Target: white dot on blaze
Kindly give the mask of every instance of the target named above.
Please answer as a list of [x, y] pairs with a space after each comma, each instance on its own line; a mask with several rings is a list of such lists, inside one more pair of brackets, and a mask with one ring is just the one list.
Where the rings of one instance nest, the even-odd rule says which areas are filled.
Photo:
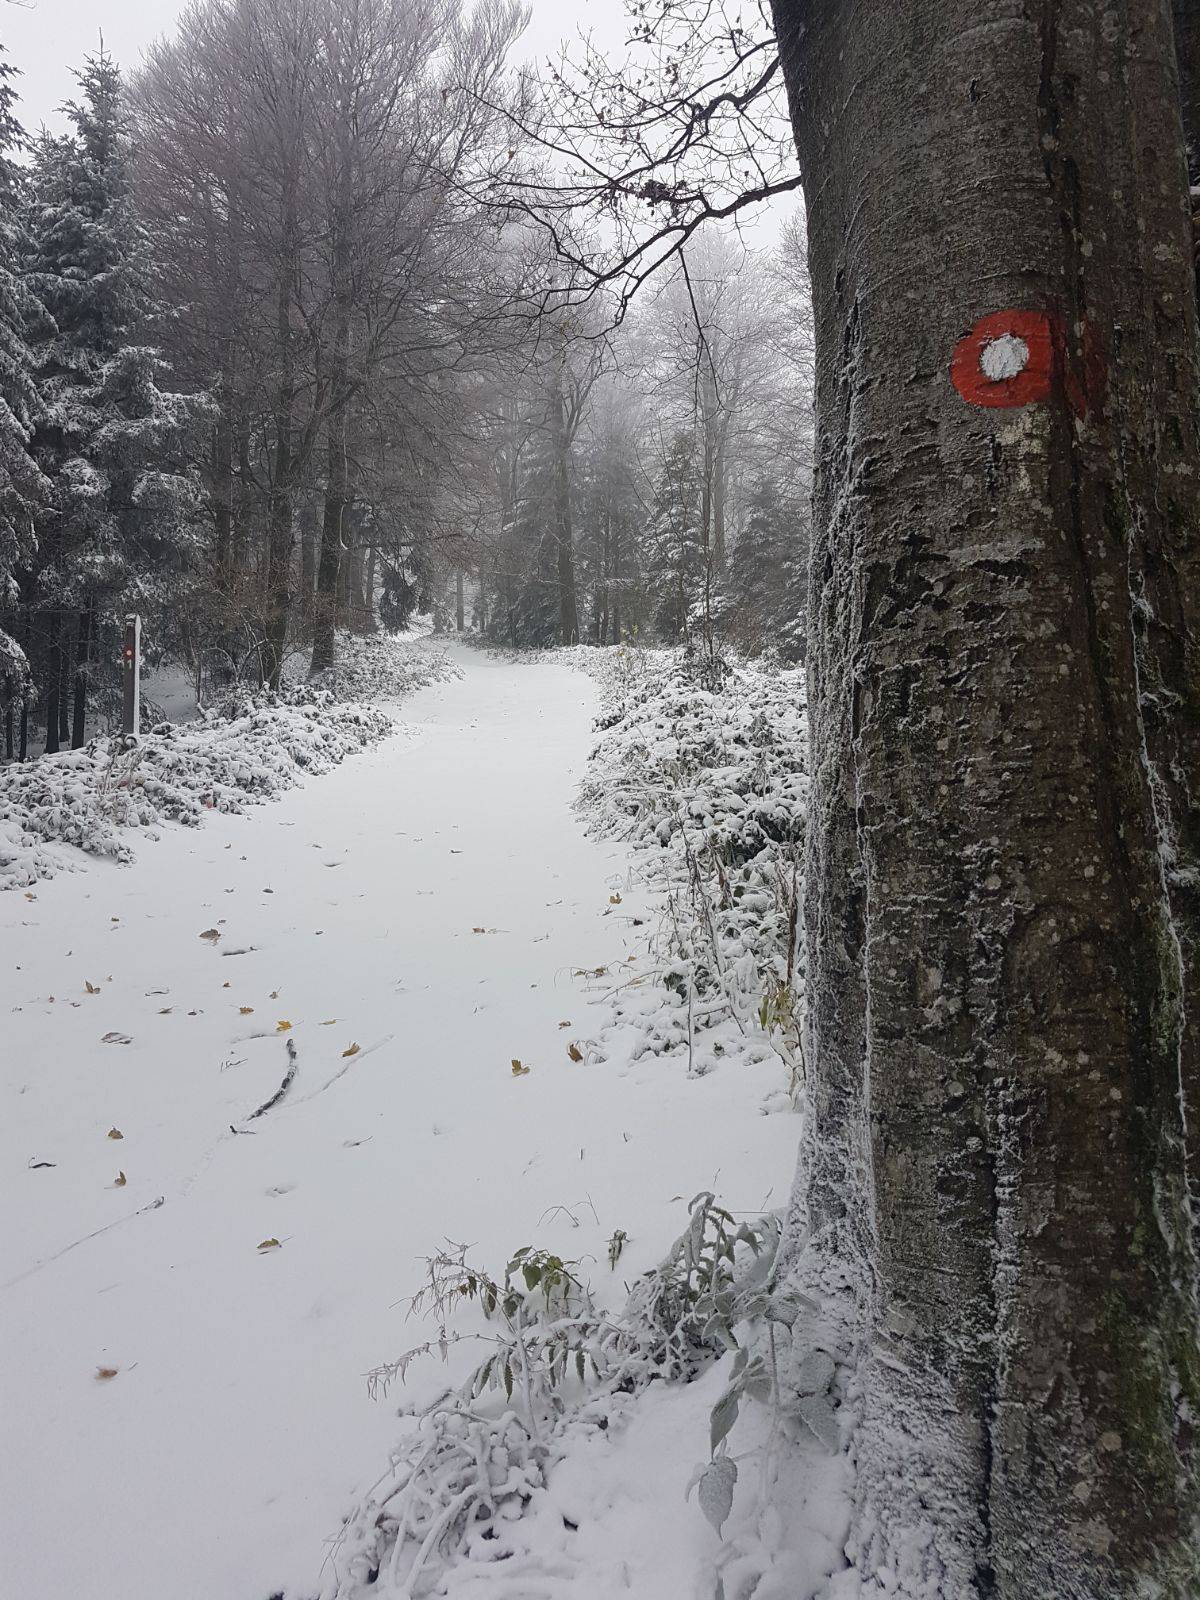
[[990, 381], [998, 382], [1018, 377], [1028, 364], [1030, 353], [1026, 341], [1014, 334], [1007, 333], [985, 343], [980, 360], [981, 370]]

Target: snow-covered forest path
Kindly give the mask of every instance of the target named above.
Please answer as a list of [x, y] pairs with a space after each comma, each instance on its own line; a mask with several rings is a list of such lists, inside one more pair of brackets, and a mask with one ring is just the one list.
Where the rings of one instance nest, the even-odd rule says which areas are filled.
[[[583, 1259], [591, 1277], [608, 1278], [604, 1242], [619, 1228], [632, 1236], [619, 1276], [649, 1265], [681, 1227], [686, 1200], [729, 1170], [755, 1176], [722, 1198], [755, 1209], [788, 1181], [794, 1137], [791, 1118], [758, 1115], [759, 1084], [730, 1071], [689, 1083], [678, 1063], [572, 1062], [566, 1046], [596, 1031], [600, 983], [577, 976], [646, 949], [624, 851], [587, 839], [570, 805], [592, 737], [595, 688], [563, 663], [514, 664], [462, 650], [463, 677], [420, 692], [402, 706], [402, 732], [275, 804], [142, 843], [132, 868], [100, 862], [0, 900], [0, 959], [5, 983], [0, 1134], [5, 1220], [0, 1267], [1, 1536], [5, 1591], [33, 1600], [258, 1600], [313, 1591], [326, 1547], [356, 1489], [376, 1476], [396, 1435], [396, 1401], [369, 1400], [363, 1374], [435, 1331], [405, 1320], [403, 1301], [420, 1283], [420, 1259], [448, 1239], [475, 1242], [480, 1261], [500, 1267], [518, 1245], [537, 1242]], [[667, 1533], [660, 1508], [642, 1513], [655, 1571], [638, 1582], [638, 1532], [625, 1528], [627, 1593], [662, 1594]], [[292, 1039], [298, 1071], [285, 1101], [252, 1122], [246, 1118], [281, 1085]], [[706, 1530], [679, 1487], [669, 1511], [702, 1543]], [[681, 1450], [689, 1463], [706, 1456], [703, 1409]], [[411, 1394], [427, 1399], [445, 1379], [436, 1362], [417, 1374]]]

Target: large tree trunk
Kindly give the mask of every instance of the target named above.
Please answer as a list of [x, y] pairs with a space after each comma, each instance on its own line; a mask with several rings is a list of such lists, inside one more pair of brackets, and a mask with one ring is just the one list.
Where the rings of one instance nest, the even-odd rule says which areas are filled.
[[814, 747], [806, 912], [812, 1044], [809, 1115], [784, 1259], [796, 1282], [825, 1299], [824, 1332], [796, 1324], [796, 1339], [831, 1343], [858, 1489], [849, 1553], [864, 1575], [893, 1574], [889, 1593], [931, 1600], [1193, 1600], [1200, 1590], [1194, 1426], [1200, 1381], [1183, 1094], [1197, 1083], [1195, 939], [1198, 645], [1190, 614], [1200, 599], [1197, 347], [1186, 180], [1169, 7], [1161, 0], [983, 0], [969, 16], [952, 0], [773, 0], [805, 189], [817, 323], [818, 463], [810, 604], [810, 702]]

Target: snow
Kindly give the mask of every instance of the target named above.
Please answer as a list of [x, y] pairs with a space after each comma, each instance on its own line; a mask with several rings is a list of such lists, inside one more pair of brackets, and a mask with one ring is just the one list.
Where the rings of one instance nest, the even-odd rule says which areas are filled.
[[[644, 877], [642, 842], [589, 836], [571, 807], [591, 749], [599, 689], [566, 659], [516, 662], [452, 646], [462, 676], [425, 687], [404, 702], [397, 734], [252, 812], [209, 812], [201, 829], [169, 829], [129, 867], [108, 859], [0, 899], [0, 960], [8, 977], [0, 1143], [7, 1228], [0, 1257], [1, 1412], [6, 1422], [0, 1500], [6, 1588], [28, 1600], [315, 1596], [342, 1520], [385, 1467], [403, 1429], [396, 1410], [428, 1404], [466, 1369], [419, 1361], [386, 1401], [370, 1399], [364, 1374], [437, 1331], [405, 1320], [404, 1300], [420, 1286], [423, 1258], [454, 1240], [495, 1269], [526, 1243], [578, 1260], [600, 1297], [613, 1305], [680, 1231], [691, 1196], [711, 1187], [734, 1212], [755, 1214], [786, 1201], [798, 1136], [779, 1053], [767, 1045], [688, 1076], [686, 1052], [642, 1050], [643, 1025], [616, 1025], [601, 972], [637, 972], [661, 909], [661, 888]], [[685, 1487], [709, 1453], [708, 1412], [728, 1375], [723, 1362], [691, 1386], [649, 1390], [612, 1438], [593, 1434], [554, 1471], [540, 1534], [520, 1577], [500, 1563], [447, 1578], [446, 1595], [597, 1600], [709, 1594], [721, 1546]], [[781, 1595], [813, 1594], [840, 1563], [842, 1496], [821, 1464]], [[732, 1561], [771, 1566], [771, 1508], [740, 1490], [726, 1534]], [[292, 1041], [298, 1067], [284, 1099], [249, 1122], [284, 1082]], [[616, 1229], [630, 1236], [614, 1273], [605, 1256]], [[765, 1407], [738, 1428], [766, 1430]]]

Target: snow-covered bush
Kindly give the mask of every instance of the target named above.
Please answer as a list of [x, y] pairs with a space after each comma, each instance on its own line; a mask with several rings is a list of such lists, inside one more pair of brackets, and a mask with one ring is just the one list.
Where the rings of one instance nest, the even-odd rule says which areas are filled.
[[614, 994], [611, 1026], [633, 1026], [643, 1035], [634, 1055], [687, 1049], [691, 1071], [703, 1073], [728, 1054], [774, 1048], [784, 1057], [795, 1090], [802, 1079], [802, 1006], [803, 956], [799, 925], [807, 779], [803, 673], [769, 664], [738, 664], [724, 674], [719, 687], [704, 686], [698, 666], [683, 651], [577, 651], [578, 663], [598, 679], [604, 701], [596, 724], [599, 735], [578, 800], [590, 829], [631, 842], [660, 901], [661, 917], [652, 945], [653, 975]]
[[[562, 1521], [545, 1500], [551, 1469], [584, 1432], [607, 1431], [651, 1382], [691, 1383], [729, 1351], [736, 1351], [732, 1379], [712, 1412], [712, 1460], [697, 1478], [702, 1509], [719, 1526], [738, 1471], [726, 1444], [743, 1392], [755, 1385], [773, 1394], [774, 1374], [744, 1340], [764, 1326], [780, 1225], [770, 1216], [740, 1222], [703, 1192], [691, 1204], [688, 1225], [658, 1267], [637, 1279], [622, 1310], [612, 1316], [596, 1305], [574, 1262], [526, 1247], [516, 1252], [498, 1278], [470, 1263], [465, 1246], [438, 1253], [427, 1262], [428, 1281], [410, 1307], [437, 1320], [439, 1335], [370, 1375], [376, 1393], [403, 1376], [413, 1361], [469, 1339], [484, 1343], [490, 1351], [464, 1382], [420, 1415], [386, 1471], [347, 1520], [332, 1550], [320, 1600], [359, 1600], [383, 1577], [385, 1592], [414, 1597], [438, 1593], [443, 1576], [452, 1565], [457, 1585], [502, 1561], [505, 1580], [518, 1580], [525, 1561], [544, 1562], [543, 1515]], [[488, 1327], [463, 1334], [449, 1324], [466, 1306], [479, 1308]]]
[[96, 737], [80, 749], [0, 767], [0, 888], [23, 887], [73, 865], [67, 853], [47, 847], [64, 845], [126, 863], [133, 858], [136, 832], [151, 835], [164, 822], [197, 825], [208, 811], [238, 812], [283, 793], [307, 775], [325, 774], [348, 756], [389, 735], [396, 725], [385, 709], [344, 700], [346, 688], [371, 685], [379, 699], [390, 699], [455, 672], [440, 651], [391, 642], [391, 648], [364, 650], [365, 666], [348, 670], [333, 687], [291, 683], [278, 692], [239, 690], [188, 724], [159, 723], [132, 745], [116, 734]]

